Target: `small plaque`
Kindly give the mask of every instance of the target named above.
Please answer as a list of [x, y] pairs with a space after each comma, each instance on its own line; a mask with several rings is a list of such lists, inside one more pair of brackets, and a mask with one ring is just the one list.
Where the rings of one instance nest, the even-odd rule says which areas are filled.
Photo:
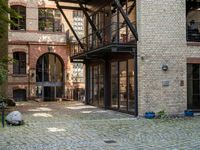
[[184, 86], [184, 80], [181, 80], [180, 82], [180, 86]]
[[163, 81], [162, 82], [162, 86], [169, 86], [170, 85], [170, 81], [169, 80], [165, 80]]

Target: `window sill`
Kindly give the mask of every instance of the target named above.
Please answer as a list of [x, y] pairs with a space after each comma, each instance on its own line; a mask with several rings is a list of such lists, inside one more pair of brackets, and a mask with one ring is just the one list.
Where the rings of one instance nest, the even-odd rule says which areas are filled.
[[11, 32], [26, 32], [26, 30], [12, 30], [10, 29]]
[[200, 46], [200, 42], [195, 42], [187, 41], [187, 46]]
[[11, 76], [16, 77], [27, 77], [29, 75], [25, 74], [14, 74]]
[[53, 32], [49, 31], [42, 31], [38, 30], [38, 33], [51, 34], [65, 34], [65, 32], [57, 32], [51, 31]]
[[32, 30], [11, 30], [8, 32], [15, 32], [28, 33], [28, 32], [35, 33], [48, 34], [57, 34], [64, 35], [67, 33], [63, 32], [52, 32], [46, 31]]

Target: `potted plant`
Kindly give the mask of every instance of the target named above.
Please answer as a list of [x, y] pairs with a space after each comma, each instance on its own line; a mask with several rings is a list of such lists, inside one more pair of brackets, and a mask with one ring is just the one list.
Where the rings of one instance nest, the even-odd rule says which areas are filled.
[[184, 116], [191, 117], [195, 116], [194, 115], [193, 111], [189, 110], [185, 110], [184, 112]]
[[155, 112], [149, 111], [151, 112], [146, 112], [144, 116], [144, 117], [148, 119], [152, 119], [155, 118]]

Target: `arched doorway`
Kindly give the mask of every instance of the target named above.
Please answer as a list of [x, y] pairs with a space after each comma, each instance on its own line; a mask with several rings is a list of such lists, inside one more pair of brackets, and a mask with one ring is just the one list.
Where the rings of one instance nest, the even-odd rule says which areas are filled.
[[36, 91], [37, 97], [41, 98], [45, 100], [55, 100], [58, 98], [62, 98], [64, 95], [64, 64], [61, 58], [55, 54], [51, 53], [46, 53], [39, 58], [36, 65], [36, 81], [37, 89]]

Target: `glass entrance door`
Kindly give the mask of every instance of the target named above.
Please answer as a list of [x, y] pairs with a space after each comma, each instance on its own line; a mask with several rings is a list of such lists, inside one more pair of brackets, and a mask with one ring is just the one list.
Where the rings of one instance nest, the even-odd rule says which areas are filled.
[[48, 101], [55, 100], [55, 87], [44, 87], [44, 100]]
[[45, 100], [54, 100], [57, 98], [62, 98], [63, 96], [64, 91], [63, 75], [63, 65], [60, 58], [57, 55], [49, 53], [40, 57], [37, 62], [36, 71], [37, 90], [36, 92], [38, 97], [42, 98]]
[[120, 81], [119, 86], [119, 90], [120, 90], [119, 92], [120, 106], [119, 105], [120, 110], [124, 110], [127, 111], [127, 61], [123, 61], [119, 63], [119, 83]]
[[111, 65], [111, 108], [114, 109], [127, 112], [134, 113], [135, 109], [135, 104], [134, 95], [135, 97], [134, 90], [134, 61], [133, 59], [129, 59], [124, 61], [120, 61], [112, 62]]
[[188, 109], [196, 109], [200, 110], [200, 64], [188, 64], [187, 67], [187, 93], [188, 105]]

